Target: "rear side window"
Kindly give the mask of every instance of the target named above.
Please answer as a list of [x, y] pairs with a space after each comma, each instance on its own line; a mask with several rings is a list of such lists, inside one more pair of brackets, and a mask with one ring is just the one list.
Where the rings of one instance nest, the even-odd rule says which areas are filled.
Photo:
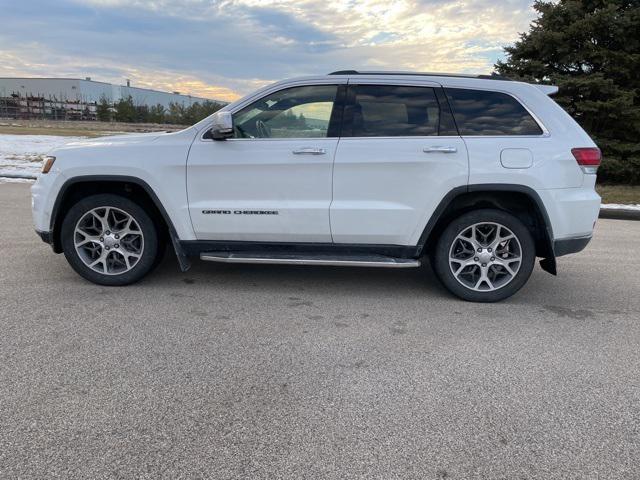
[[439, 135], [441, 119], [441, 112], [439, 103], [433, 88], [423, 87], [383, 85], [353, 85], [351, 92], [351, 101], [347, 108], [345, 118], [351, 125], [351, 136], [358, 137], [428, 136]]
[[449, 88], [445, 89], [460, 135], [476, 136], [538, 135], [544, 133], [538, 124], [524, 107], [513, 97], [503, 93], [487, 91]]

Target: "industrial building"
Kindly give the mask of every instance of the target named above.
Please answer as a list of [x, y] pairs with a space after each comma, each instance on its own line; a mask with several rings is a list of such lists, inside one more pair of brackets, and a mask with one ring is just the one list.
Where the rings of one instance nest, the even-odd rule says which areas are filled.
[[118, 85], [87, 79], [49, 78], [0, 78], [0, 117], [19, 118], [51, 118], [73, 120], [95, 120], [97, 102], [104, 98], [112, 105], [123, 99], [131, 97], [135, 106], [152, 106], [161, 105], [166, 108], [171, 104], [180, 104], [187, 107], [197, 102], [201, 103], [208, 100], [221, 104], [225, 102], [182, 94], [178, 92], [173, 93], [131, 86], [128, 79], [125, 85]]

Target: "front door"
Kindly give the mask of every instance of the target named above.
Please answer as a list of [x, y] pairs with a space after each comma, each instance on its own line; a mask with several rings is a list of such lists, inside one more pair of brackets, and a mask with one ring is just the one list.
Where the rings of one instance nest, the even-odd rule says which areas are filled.
[[332, 166], [338, 139], [333, 123], [342, 116], [334, 111], [339, 85], [309, 85], [281, 89], [249, 104], [233, 114], [234, 138], [219, 141], [203, 138], [195, 140], [190, 151], [187, 166], [187, 187], [191, 219], [197, 238], [205, 240], [283, 242], [331, 242], [329, 208], [332, 196]]

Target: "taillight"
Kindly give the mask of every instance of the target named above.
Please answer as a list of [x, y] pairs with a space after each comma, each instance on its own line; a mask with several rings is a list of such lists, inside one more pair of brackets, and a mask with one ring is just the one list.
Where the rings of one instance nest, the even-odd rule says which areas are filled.
[[582, 169], [584, 173], [591, 174], [596, 174], [599, 166], [600, 166], [602, 157], [601, 152], [599, 148], [593, 148], [576, 148], [572, 149], [572, 153], [578, 163]]

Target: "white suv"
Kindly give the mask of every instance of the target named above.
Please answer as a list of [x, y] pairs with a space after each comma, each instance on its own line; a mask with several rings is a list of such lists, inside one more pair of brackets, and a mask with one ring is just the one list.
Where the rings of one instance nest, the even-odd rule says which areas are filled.
[[90, 281], [105, 285], [127, 285], [140, 279], [158, 263], [168, 241], [172, 243], [183, 271], [190, 266], [189, 256], [215, 262], [332, 265], [403, 268], [418, 267], [426, 256], [442, 283], [457, 296], [472, 301], [496, 301], [511, 296], [527, 282], [538, 256], [543, 270], [556, 274], [556, 257], [582, 250], [591, 238], [601, 201], [594, 188], [601, 153], [591, 139], [549, 96], [558, 89], [485, 76], [343, 71], [328, 75], [281, 81], [235, 102], [193, 126], [176, 133], [110, 137], [71, 144], [52, 152], [32, 190], [34, 219], [37, 232], [58, 253], [62, 251], [73, 268]]

